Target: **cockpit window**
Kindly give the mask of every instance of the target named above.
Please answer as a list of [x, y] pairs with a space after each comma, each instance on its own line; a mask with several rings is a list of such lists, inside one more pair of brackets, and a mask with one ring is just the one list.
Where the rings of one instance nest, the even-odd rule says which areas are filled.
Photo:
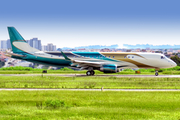
[[165, 59], [165, 57], [163, 56], [161, 56], [161, 59]]

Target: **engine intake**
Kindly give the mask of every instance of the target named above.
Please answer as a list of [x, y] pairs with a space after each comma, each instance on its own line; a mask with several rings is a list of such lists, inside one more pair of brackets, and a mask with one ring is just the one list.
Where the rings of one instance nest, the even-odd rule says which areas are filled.
[[106, 64], [108, 65], [104, 65], [100, 68], [100, 72], [101, 71], [105, 73], [114, 73], [118, 72], [117, 66], [114, 64]]

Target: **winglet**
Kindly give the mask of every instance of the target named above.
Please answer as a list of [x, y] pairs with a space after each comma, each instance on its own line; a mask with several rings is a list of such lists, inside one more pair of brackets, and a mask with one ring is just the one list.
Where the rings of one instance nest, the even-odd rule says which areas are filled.
[[72, 60], [70, 59], [61, 51], [62, 54], [66, 61], [67, 60]]

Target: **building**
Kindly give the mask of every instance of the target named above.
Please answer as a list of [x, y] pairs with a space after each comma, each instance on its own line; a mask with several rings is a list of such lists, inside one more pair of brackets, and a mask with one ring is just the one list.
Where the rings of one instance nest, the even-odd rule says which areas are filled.
[[[38, 40], [38, 38], [34, 38], [30, 40], [27, 40], [27, 42], [30, 46], [35, 48], [41, 50], [41, 40]], [[0, 43], [0, 49], [4, 51], [4, 50], [11, 49], [12, 49], [10, 39], [6, 40], [1, 40]]]
[[48, 43], [47, 46], [47, 51], [54, 51], [53, 48], [53, 44], [52, 43]]
[[34, 39], [26, 40], [28, 44], [32, 47], [37, 49], [40, 50], [42, 49], [41, 40], [38, 40], [38, 38], [32, 38]]
[[0, 49], [4, 51], [4, 50], [11, 49], [12, 49], [10, 41], [10, 39], [6, 40], [1, 40], [0, 43]]
[[56, 49], [56, 45], [51, 44], [53, 43], [48, 43], [47, 45], [43, 45], [42, 47], [42, 51], [58, 51]]
[[47, 51], [47, 46], [46, 45], [42, 45], [42, 51]]
[[131, 52], [132, 50], [131, 49], [127, 49], [126, 52]]
[[101, 49], [100, 52], [111, 52], [111, 50], [107, 48], [103, 48], [105, 49]]
[[141, 49], [141, 52], [147, 52], [146, 49]]
[[7, 40], [1, 40], [1, 50], [6, 50], [7, 48]]
[[7, 42], [7, 49], [12, 49], [10, 39], [8, 39]]

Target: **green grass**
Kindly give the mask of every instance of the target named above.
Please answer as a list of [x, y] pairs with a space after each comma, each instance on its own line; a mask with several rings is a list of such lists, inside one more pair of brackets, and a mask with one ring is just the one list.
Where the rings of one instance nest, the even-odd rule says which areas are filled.
[[50, 76], [43, 76], [39, 75], [41, 76], [1, 76], [0, 79], [0, 88], [59, 88], [80, 88], [84, 88], [88, 89], [95, 88], [99, 89], [103, 87], [103, 88], [108, 89], [116, 89], [114, 88], [121, 89], [180, 89], [180, 79], [178, 78], [160, 78], [156, 77], [150, 78], [143, 77], [145, 78], [130, 77], [132, 78], [124, 77], [113, 77], [115, 76], [107, 77], [99, 77], [95, 76], [87, 77], [88, 76], [82, 77], [70, 77]]
[[[5, 67], [0, 68], [0, 70], [12, 70], [25, 71], [23, 70], [30, 71], [42, 71], [42, 69], [33, 68], [29, 67], [16, 66], [14, 67], [7, 67], [3, 68]], [[177, 71], [178, 70], [179, 71], [180, 70], [180, 66], [178, 66], [171, 68], [167, 68], [161, 69], [158, 71]], [[144, 72], [155, 72], [155, 69], [139, 69], [139, 71]], [[75, 71], [69, 68], [65, 67], [58, 70], [61, 71]], [[134, 71], [131, 69], [125, 69], [122, 71]]]
[[0, 91], [0, 97], [1, 95], [0, 104], [0, 119], [3, 120], [11, 119], [22, 120], [83, 120], [108, 120], [112, 119], [117, 120], [138, 120], [136, 119], [145, 120], [180, 120], [180, 103], [179, 105], [180, 92], [116, 92], [108, 91], [104, 92], [96, 91]]
[[[18, 66], [14, 67], [10, 67], [4, 68], [0, 68], [0, 74], [41, 74], [43, 70], [46, 70], [44, 69], [36, 69], [36, 68], [34, 69], [30, 67], [27, 67]], [[71, 69], [64, 67], [66, 68], [62, 68], [58, 70], [47, 70], [47, 74], [86, 74], [87, 70], [79, 71], [75, 71]], [[161, 69], [159, 70], [159, 74], [165, 75], [169, 74], [170, 75], [179, 75], [180, 73], [180, 66], [177, 66], [173, 68]], [[116, 73], [112, 73], [113, 75], [130, 74], [135, 75], [135, 71], [131, 69], [124, 69], [123, 71]], [[155, 69], [139, 69], [139, 71], [142, 73], [140, 74], [153, 75], [155, 74]], [[106, 74], [97, 70], [95, 70], [95, 75], [103, 75]], [[111, 74], [110, 72], [109, 74]]]

